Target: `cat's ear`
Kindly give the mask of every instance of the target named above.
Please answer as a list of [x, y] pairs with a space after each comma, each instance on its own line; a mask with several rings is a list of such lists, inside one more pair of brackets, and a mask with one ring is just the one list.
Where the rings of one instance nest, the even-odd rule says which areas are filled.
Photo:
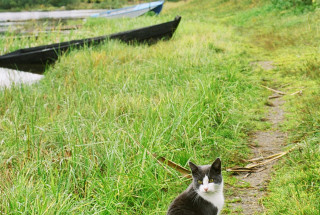
[[194, 173], [198, 171], [198, 166], [190, 161], [189, 160], [189, 165], [191, 169], [192, 173]]
[[217, 173], [221, 173], [221, 162], [220, 158], [218, 158], [212, 163], [211, 168], [213, 170]]

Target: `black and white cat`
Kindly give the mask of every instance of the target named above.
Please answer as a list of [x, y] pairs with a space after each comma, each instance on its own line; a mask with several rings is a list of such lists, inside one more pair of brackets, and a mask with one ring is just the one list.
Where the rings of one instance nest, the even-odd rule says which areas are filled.
[[192, 172], [193, 180], [192, 184], [171, 203], [168, 210], [167, 215], [219, 215], [223, 207], [224, 202], [223, 189], [223, 181], [221, 173], [221, 161], [218, 157], [211, 165], [198, 166], [191, 162], [188, 162]]

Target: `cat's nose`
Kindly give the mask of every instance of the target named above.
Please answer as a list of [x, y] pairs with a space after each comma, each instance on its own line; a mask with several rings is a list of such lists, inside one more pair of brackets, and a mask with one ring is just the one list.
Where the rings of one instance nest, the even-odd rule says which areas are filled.
[[208, 187], [205, 187], [204, 190], [206, 193], [208, 191]]

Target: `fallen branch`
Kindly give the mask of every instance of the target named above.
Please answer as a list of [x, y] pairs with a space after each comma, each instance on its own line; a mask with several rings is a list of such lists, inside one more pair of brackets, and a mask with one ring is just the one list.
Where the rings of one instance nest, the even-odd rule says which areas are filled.
[[253, 168], [239, 167], [236, 167], [232, 168], [226, 170], [229, 172], [240, 172], [251, 173], [255, 173], [260, 172], [266, 169], [264, 168]]
[[259, 85], [269, 90], [279, 94], [281, 95], [285, 95], [287, 94], [281, 91], [276, 90], [266, 86], [263, 85]]
[[292, 96], [298, 94], [300, 94], [301, 95], [303, 90], [300, 90], [291, 94], [290, 95]]
[[127, 132], [123, 130], [132, 140], [137, 146], [145, 150], [146, 150], [147, 154], [153, 157], [166, 171], [172, 175], [175, 175], [166, 167], [168, 166], [176, 170], [184, 176], [182, 177], [190, 178], [192, 177], [190, 171], [168, 159], [164, 157], [160, 156], [160, 157], [156, 154], [155, 153], [151, 153], [149, 150], [145, 149], [143, 145], [142, 145], [136, 140]]
[[287, 154], [287, 152], [283, 152], [285, 153], [282, 153], [274, 157], [263, 162], [258, 163], [254, 164], [249, 164], [245, 167], [248, 168], [253, 168], [257, 167], [262, 166], [275, 160], [278, 159], [283, 156]]
[[283, 96], [284, 95], [273, 95], [275, 96], [270, 96], [267, 98], [272, 99], [279, 98]]
[[170, 167], [176, 170], [182, 174], [183, 176], [187, 178], [191, 178], [192, 177], [191, 174], [190, 170], [186, 169], [183, 167], [177, 164], [172, 161], [167, 159], [164, 157], [160, 157], [156, 158], [162, 163], [165, 164]]
[[289, 150], [284, 152], [277, 153], [264, 158], [265, 157], [254, 158], [247, 161], [254, 162], [256, 162], [247, 165], [244, 167], [236, 167], [227, 169], [228, 172], [249, 172], [247, 173], [259, 172], [265, 169], [265, 168], [262, 167], [269, 163], [282, 157], [295, 149], [297, 147], [294, 147]]
[[271, 155], [267, 157], [263, 157], [255, 158], [248, 160], [245, 161], [249, 162], [253, 162], [257, 161], [266, 160], [277, 156], [284, 153], [285, 152], [281, 152], [279, 153], [278, 153]]

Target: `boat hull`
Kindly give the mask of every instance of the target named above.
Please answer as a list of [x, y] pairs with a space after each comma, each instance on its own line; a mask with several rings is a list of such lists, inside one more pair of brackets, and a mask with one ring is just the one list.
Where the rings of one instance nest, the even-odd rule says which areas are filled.
[[135, 6], [128, 7], [117, 9], [107, 11], [91, 15], [91, 17], [100, 17], [112, 19], [117, 18], [125, 18], [123, 17], [132, 18], [137, 17], [142, 15], [150, 11], [152, 11], [157, 14], [159, 14], [161, 12], [164, 2], [165, 1], [158, 1], [154, 2], [139, 4]]
[[0, 56], [0, 67], [18, 70], [40, 74], [44, 73], [46, 69], [49, 65], [53, 63], [65, 52], [71, 49], [75, 49], [80, 48], [84, 46], [92, 46], [97, 45], [107, 40], [119, 40], [126, 43], [144, 43], [151, 44], [156, 42], [161, 39], [169, 39], [172, 37], [180, 22], [181, 18], [182, 17], [178, 16], [172, 21], [168, 22], [146, 27], [123, 32], [113, 34], [104, 36], [89, 38], [80, 40], [76, 40], [48, 45], [34, 47], [30, 48], [22, 49]]

